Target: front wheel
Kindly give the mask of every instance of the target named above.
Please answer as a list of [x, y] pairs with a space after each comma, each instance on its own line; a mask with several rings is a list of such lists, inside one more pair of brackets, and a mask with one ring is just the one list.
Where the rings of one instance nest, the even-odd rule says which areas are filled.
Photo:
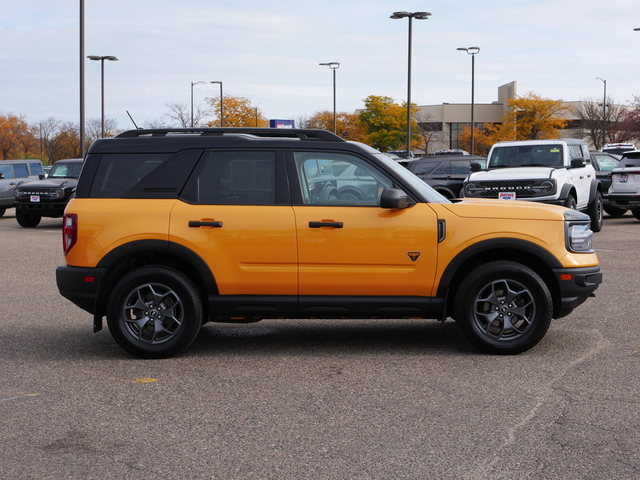
[[170, 268], [158, 266], [150, 266], [136, 269], [123, 276], [113, 289], [109, 298], [107, 316], [109, 329], [115, 341], [126, 351], [140, 358], [166, 358], [177, 354], [185, 349], [194, 341], [200, 330], [203, 320], [203, 313], [201, 297], [195, 286], [179, 272]]
[[33, 228], [37, 226], [41, 221], [41, 217], [36, 215], [29, 215], [24, 213], [20, 210], [16, 209], [16, 219], [19, 225], [25, 228]]
[[603, 206], [605, 212], [610, 216], [615, 217], [623, 216], [627, 211], [628, 210], [608, 205]]
[[478, 267], [465, 277], [457, 293], [455, 312], [455, 318], [466, 338], [480, 349], [492, 354], [515, 354], [523, 352], [533, 347], [544, 337], [552, 319], [553, 303], [551, 295], [545, 283], [537, 273], [525, 265], [509, 261], [494, 261]]
[[591, 219], [591, 230], [594, 232], [601, 232], [603, 225], [603, 205], [602, 196], [600, 192], [596, 192], [596, 195], [594, 199], [588, 207], [587, 213]]

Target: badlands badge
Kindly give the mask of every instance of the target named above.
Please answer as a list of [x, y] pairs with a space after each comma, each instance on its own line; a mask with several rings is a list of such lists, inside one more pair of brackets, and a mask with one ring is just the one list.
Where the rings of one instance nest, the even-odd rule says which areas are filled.
[[412, 262], [416, 262], [420, 256], [422, 254], [419, 252], [408, 252], [407, 254], [411, 260]]

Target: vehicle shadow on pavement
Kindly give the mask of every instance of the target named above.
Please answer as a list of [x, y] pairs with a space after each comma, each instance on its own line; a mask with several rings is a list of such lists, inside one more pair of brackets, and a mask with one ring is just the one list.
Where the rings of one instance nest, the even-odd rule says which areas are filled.
[[449, 320], [443, 324], [430, 320], [266, 320], [252, 324], [208, 324], [203, 327], [198, 337], [185, 354], [201, 355], [210, 352], [216, 354], [241, 354], [245, 355], [271, 353], [269, 354], [300, 352], [327, 354], [339, 353], [366, 354], [377, 352], [410, 353], [476, 353], [477, 351], [466, 341], [453, 321]]

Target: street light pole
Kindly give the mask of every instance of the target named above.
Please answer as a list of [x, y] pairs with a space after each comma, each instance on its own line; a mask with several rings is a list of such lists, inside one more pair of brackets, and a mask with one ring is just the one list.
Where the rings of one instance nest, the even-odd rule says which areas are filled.
[[220, 127], [224, 127], [224, 121], [223, 92], [223, 82], [221, 81], [213, 81], [209, 83], [215, 84], [219, 84], [220, 86]]
[[333, 72], [333, 133], [335, 134], [337, 131], [336, 108], [336, 71], [340, 66], [340, 62], [327, 62], [325, 63], [321, 63], [318, 65], [324, 66], [328, 66]]
[[407, 159], [410, 155], [411, 149], [411, 70], [412, 48], [412, 19], [425, 20], [432, 14], [428, 12], [414, 12], [398, 11], [400, 12], [395, 12], [389, 17], [392, 19], [408, 18], [408, 69], [407, 92]]
[[602, 149], [606, 143], [605, 139], [606, 127], [606, 80], [603, 79], [599, 77], [595, 78], [598, 79], [602, 81], [604, 86], [603, 105], [603, 117], [602, 138], [602, 145]]
[[104, 109], [104, 60], [113, 61], [119, 61], [115, 56], [99, 56], [91, 55], [86, 58], [95, 61], [101, 61], [101, 137], [104, 138], [105, 136], [104, 121], [105, 120]]
[[456, 49], [460, 51], [464, 51], [472, 57], [472, 70], [471, 93], [471, 155], [474, 155], [474, 146], [475, 148], [474, 133], [475, 128], [474, 121], [474, 94], [475, 72], [475, 55], [480, 52], [480, 48], [476, 46], [477, 47], [461, 47]]

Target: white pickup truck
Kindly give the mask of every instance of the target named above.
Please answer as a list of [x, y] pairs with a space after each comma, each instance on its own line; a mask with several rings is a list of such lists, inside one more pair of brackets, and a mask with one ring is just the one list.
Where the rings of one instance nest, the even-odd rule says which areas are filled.
[[491, 198], [509, 200], [527, 200], [559, 205], [585, 212], [591, 217], [591, 229], [596, 232], [602, 230], [603, 216], [602, 187], [591, 162], [588, 146], [584, 141], [575, 139], [558, 139], [499, 142], [492, 146], [488, 156], [486, 168], [481, 170], [479, 165], [472, 164], [471, 172], [464, 183], [461, 195], [470, 198]]

